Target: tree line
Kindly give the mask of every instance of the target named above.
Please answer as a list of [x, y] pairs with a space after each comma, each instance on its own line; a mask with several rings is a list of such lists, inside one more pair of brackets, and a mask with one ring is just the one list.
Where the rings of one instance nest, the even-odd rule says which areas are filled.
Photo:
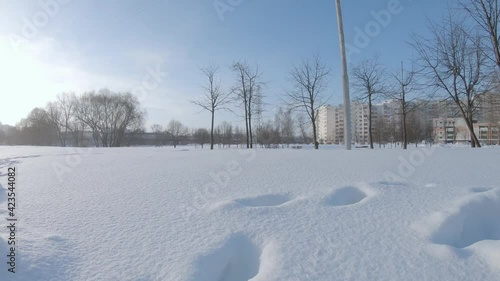
[[[151, 130], [153, 134], [154, 145], [158, 146], [171, 145], [175, 147], [180, 144], [192, 144], [199, 145], [202, 149], [207, 143], [211, 147], [225, 148], [238, 147], [243, 148], [250, 147], [250, 144], [247, 140], [247, 134], [246, 127], [241, 127], [225, 121], [213, 127], [213, 134], [207, 128], [196, 128], [190, 129], [179, 121], [174, 119], [170, 121], [165, 128], [158, 124], [151, 125]], [[313, 140], [306, 134], [302, 136], [297, 136], [295, 132], [295, 125], [300, 118], [295, 118], [290, 110], [280, 108], [276, 114], [274, 119], [262, 123], [258, 122], [252, 134], [252, 147], [258, 146], [264, 148], [272, 148], [281, 145], [286, 148], [291, 144], [309, 144]]]
[[[140, 103], [136, 97], [130, 93], [113, 92], [107, 89], [88, 92], [78, 96], [73, 93], [65, 93], [58, 95], [56, 100], [48, 103], [45, 108], [35, 108], [14, 127], [4, 125], [1, 137], [6, 144], [32, 145], [52, 145], [56, 143], [64, 147], [68, 145], [77, 146], [89, 146], [116, 147], [129, 145], [138, 134], [143, 131], [145, 119], [147, 115], [145, 110], [140, 107]], [[85, 136], [85, 132], [91, 132], [93, 142], [89, 144]]]

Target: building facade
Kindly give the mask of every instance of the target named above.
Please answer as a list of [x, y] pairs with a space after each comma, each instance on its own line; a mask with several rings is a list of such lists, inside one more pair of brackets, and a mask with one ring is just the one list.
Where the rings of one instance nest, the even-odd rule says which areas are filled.
[[317, 134], [318, 142], [324, 144], [330, 144], [334, 143], [335, 127], [335, 111], [333, 106], [323, 106], [318, 109], [317, 114]]
[[[433, 118], [434, 140], [435, 143], [448, 144], [462, 143], [463, 144], [470, 143], [471, 135], [466, 123], [463, 118]], [[500, 129], [497, 124], [485, 122], [477, 122], [473, 124], [474, 132], [482, 145], [495, 145], [500, 144]]]

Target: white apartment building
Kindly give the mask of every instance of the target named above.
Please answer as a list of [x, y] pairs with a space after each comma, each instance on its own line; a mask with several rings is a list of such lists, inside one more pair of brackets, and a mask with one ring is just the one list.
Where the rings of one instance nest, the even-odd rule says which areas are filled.
[[[317, 122], [318, 142], [325, 144], [340, 144], [344, 142], [344, 110], [342, 105], [336, 106], [328, 105], [324, 105], [317, 110]], [[351, 110], [351, 120], [354, 120], [356, 116], [356, 110]], [[352, 132], [354, 132], [356, 128], [355, 121], [352, 121]], [[353, 135], [353, 141], [355, 141]]]
[[[326, 105], [319, 108], [317, 112], [317, 119], [318, 141], [324, 144], [340, 144], [344, 142], [344, 109], [342, 104], [336, 106]], [[368, 104], [357, 102], [351, 102], [351, 125], [352, 139], [353, 143], [362, 144], [369, 144], [369, 111]], [[397, 112], [398, 104], [394, 101], [389, 101], [372, 106], [372, 126], [375, 131], [377, 120], [392, 123], [396, 130], [400, 125], [400, 118]]]
[[317, 137], [319, 143], [332, 144], [334, 143], [335, 127], [335, 111], [333, 106], [326, 105], [319, 108], [317, 112], [317, 131], [318, 135]]
[[[469, 143], [471, 139], [471, 135], [464, 119], [462, 118], [435, 118], [433, 121], [433, 137], [435, 143]], [[500, 144], [500, 129], [496, 124], [490, 123], [474, 123], [474, 132], [481, 143], [490, 145], [495, 144]]]
[[[340, 105], [334, 107], [334, 121], [335, 119], [334, 128], [334, 144], [340, 144], [344, 143], [344, 109], [342, 105]], [[353, 130], [354, 126], [354, 122], [351, 122], [351, 133]], [[352, 115], [353, 115], [351, 110], [351, 121], [352, 119]]]
[[[357, 102], [351, 103], [352, 117], [351, 122], [353, 123], [352, 138], [354, 143], [363, 144], [369, 144], [369, 108], [368, 104], [364, 104]], [[373, 117], [373, 112], [372, 115]]]

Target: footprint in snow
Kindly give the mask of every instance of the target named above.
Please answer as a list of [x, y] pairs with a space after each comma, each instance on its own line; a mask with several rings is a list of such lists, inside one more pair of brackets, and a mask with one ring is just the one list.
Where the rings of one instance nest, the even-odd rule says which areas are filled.
[[243, 199], [238, 199], [234, 201], [237, 202], [245, 206], [250, 207], [271, 207], [283, 205], [291, 200], [289, 195], [274, 194], [270, 194], [268, 195], [264, 195], [256, 197]]
[[57, 235], [49, 235], [45, 237], [48, 241], [57, 242], [64, 242], [67, 240], [62, 237]]
[[220, 209], [232, 209], [241, 207], [254, 208], [277, 207], [284, 205], [293, 199], [287, 194], [268, 194], [254, 197], [244, 198], [228, 201], [224, 201], [213, 204], [209, 209], [209, 211], [212, 211]]
[[242, 234], [235, 234], [223, 242], [222, 246], [208, 254], [199, 258], [196, 264], [197, 271], [191, 281], [203, 281], [207, 280], [222, 281], [247, 281], [256, 278], [260, 278], [267, 279], [272, 272], [270, 270], [275, 262], [275, 248], [272, 244], [268, 244], [263, 247], [259, 247], [248, 237]]

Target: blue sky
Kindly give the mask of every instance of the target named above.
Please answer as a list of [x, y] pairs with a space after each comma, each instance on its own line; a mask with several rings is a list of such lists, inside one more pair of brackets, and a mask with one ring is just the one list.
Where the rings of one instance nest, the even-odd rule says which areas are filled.
[[[174, 117], [190, 127], [209, 127], [208, 114], [202, 112], [188, 101], [203, 93], [201, 87], [205, 81], [198, 68], [211, 63], [219, 64], [224, 85], [227, 89], [235, 83], [228, 66], [235, 60], [246, 60], [252, 64], [259, 64], [267, 85], [264, 92], [268, 105], [266, 115], [271, 119], [285, 91], [290, 88], [288, 73], [291, 65], [318, 53], [331, 68], [332, 74], [329, 89], [332, 104], [342, 103], [342, 95], [338, 36], [334, 0], [123, 0], [62, 0], [20, 1], [0, 0], [0, 91], [2, 98], [0, 105], [0, 123], [15, 124], [35, 107], [42, 107], [63, 91], [82, 92], [105, 87], [118, 91], [134, 91], [154, 68], [163, 73], [156, 86], [139, 97], [143, 105], [148, 111], [147, 127], [155, 123], [165, 125]], [[410, 0], [343, 0], [346, 42], [354, 47], [359, 30], [372, 28], [368, 44], [350, 57], [350, 64], [377, 54], [387, 68], [397, 67], [400, 61], [411, 59], [413, 54], [407, 43], [412, 32], [427, 34], [427, 19], [438, 19], [454, 1]], [[391, 15], [391, 19], [376, 29], [374, 13], [392, 10], [387, 7], [397, 7], [397, 13]], [[230, 113], [221, 113], [217, 121], [228, 120], [238, 125], [239, 119]], [[221, 14], [215, 7], [215, 3], [226, 5], [237, 4]], [[49, 3], [49, 9], [44, 9], [40, 3]]]

